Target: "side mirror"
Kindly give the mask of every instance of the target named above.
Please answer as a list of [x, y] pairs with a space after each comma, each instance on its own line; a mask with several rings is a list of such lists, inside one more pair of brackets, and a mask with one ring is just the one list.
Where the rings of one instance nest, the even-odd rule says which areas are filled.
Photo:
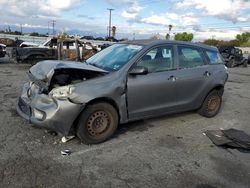
[[133, 68], [129, 73], [131, 75], [144, 75], [148, 74], [148, 68], [146, 67], [141, 66], [137, 66]]

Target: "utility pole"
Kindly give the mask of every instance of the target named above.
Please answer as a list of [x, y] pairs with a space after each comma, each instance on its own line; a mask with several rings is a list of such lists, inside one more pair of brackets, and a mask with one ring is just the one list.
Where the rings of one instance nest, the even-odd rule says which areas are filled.
[[170, 24], [169, 26], [168, 24], [169, 31], [166, 35], [166, 39], [169, 40], [170, 40], [170, 33], [173, 27], [174, 26]]
[[20, 24], [20, 30], [22, 36], [22, 24]]
[[50, 21], [48, 21], [48, 33], [47, 31], [48, 35], [49, 37], [50, 31]]
[[54, 20], [52, 20], [53, 33], [54, 36], [55, 34], [55, 25], [56, 21]]
[[107, 36], [111, 37], [111, 20], [112, 12], [114, 9], [107, 8], [109, 9], [106, 10], [109, 10], [109, 35]]

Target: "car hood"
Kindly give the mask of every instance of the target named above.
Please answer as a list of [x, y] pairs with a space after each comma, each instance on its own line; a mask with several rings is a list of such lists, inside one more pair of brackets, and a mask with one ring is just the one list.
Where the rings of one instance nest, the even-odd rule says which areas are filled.
[[35, 78], [40, 80], [47, 81], [51, 78], [54, 73], [55, 70], [60, 69], [77, 69], [95, 72], [106, 73], [108, 72], [104, 70], [89, 64], [72, 61], [68, 61], [46, 60], [47, 61], [42, 61], [38, 63], [30, 68], [30, 72]]

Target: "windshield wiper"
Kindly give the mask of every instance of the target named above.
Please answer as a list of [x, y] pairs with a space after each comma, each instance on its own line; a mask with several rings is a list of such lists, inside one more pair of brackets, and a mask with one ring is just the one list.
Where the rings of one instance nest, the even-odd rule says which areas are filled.
[[88, 65], [90, 64], [85, 60], [82, 61], [82, 62], [87, 64]]

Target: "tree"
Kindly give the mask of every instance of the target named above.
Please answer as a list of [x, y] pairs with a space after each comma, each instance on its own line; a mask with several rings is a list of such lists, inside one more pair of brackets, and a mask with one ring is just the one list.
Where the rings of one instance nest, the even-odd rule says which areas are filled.
[[182, 33], [177, 33], [174, 38], [175, 40], [182, 41], [192, 41], [193, 37], [193, 34], [191, 33], [184, 32]]
[[159, 33], [156, 34], [150, 37], [150, 39], [157, 40], [159, 40], [161, 36], [160, 35]]
[[224, 40], [208, 39], [206, 40], [204, 40], [203, 43], [204, 44], [212, 46], [240, 46], [240, 42], [237, 40], [224, 41]]
[[208, 40], [204, 40], [203, 43], [204, 44], [212, 46], [217, 46], [219, 42], [219, 40], [213, 39], [206, 39]]
[[30, 36], [39, 36], [39, 33], [35, 32], [33, 32], [28, 35]]
[[16, 35], [22, 35], [22, 33], [18, 31], [14, 31], [13, 34]]
[[250, 39], [250, 32], [246, 32], [241, 34], [236, 35], [236, 38], [240, 43], [241, 44], [247, 43]]

